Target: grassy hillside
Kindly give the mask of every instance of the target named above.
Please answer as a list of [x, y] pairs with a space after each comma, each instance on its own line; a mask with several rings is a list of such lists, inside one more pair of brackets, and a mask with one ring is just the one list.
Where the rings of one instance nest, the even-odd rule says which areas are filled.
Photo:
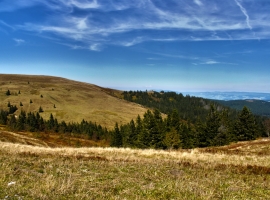
[[[137, 104], [128, 102], [112, 96], [108, 93], [114, 93], [116, 97], [119, 91], [102, 88], [95, 85], [79, 82], [57, 77], [45, 76], [15, 75], [10, 75], [0, 74], [0, 109], [7, 109], [8, 102], [18, 107], [17, 115], [21, 109], [27, 112], [38, 112], [40, 105], [44, 111], [41, 115], [44, 119], [48, 119], [51, 113], [57, 118], [59, 122], [63, 120], [67, 122], [79, 122], [83, 119], [97, 123], [110, 129], [114, 126], [116, 122], [121, 123], [128, 123], [131, 119], [135, 119], [138, 114], [142, 115], [146, 112], [145, 108]], [[8, 89], [11, 93], [10, 97], [6, 95]], [[20, 107], [20, 101], [24, 105]], [[29, 103], [31, 99], [33, 103]]]
[[220, 148], [197, 149], [185, 151], [134, 150], [130, 149], [102, 148], [50, 148], [0, 142], [0, 199], [268, 199], [270, 195], [270, 166], [269, 151], [270, 141], [264, 139], [251, 142], [243, 142]]

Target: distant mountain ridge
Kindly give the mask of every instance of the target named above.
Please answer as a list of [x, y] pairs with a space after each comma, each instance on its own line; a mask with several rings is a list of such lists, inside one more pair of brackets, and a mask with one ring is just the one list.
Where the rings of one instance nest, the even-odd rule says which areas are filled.
[[266, 101], [253, 99], [253, 100], [251, 99], [247, 100], [232, 100], [228, 101], [220, 100], [214, 100], [220, 104], [224, 105], [237, 110], [240, 110], [245, 106], [249, 108], [253, 114], [269, 117], [270, 117], [270, 102]]
[[187, 95], [205, 98], [207, 99], [220, 100], [226, 100], [224, 101], [233, 100], [243, 100], [250, 99], [259, 100], [270, 101], [270, 93], [266, 93], [250, 92], [182, 92], [182, 94]]

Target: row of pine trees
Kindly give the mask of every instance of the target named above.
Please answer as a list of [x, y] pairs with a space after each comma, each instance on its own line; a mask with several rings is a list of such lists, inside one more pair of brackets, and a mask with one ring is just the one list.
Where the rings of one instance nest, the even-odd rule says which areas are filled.
[[130, 123], [120, 126], [116, 123], [114, 131], [110, 134], [112, 135], [111, 142], [111, 146], [120, 147], [143, 148], [166, 149], [173, 149], [184, 148], [186, 149], [198, 147], [219, 146], [228, 144], [234, 141], [240, 141], [253, 140], [259, 137], [266, 136], [265, 130], [263, 124], [257, 120], [247, 107], [244, 107], [242, 111], [238, 115], [236, 119], [232, 120], [229, 117], [228, 110], [224, 109], [219, 112], [216, 106], [212, 104], [210, 107], [206, 120], [203, 122], [199, 120], [194, 124], [187, 120], [181, 120], [176, 109], [163, 119], [160, 112], [156, 109], [152, 112], [149, 109], [144, 115], [142, 119], [139, 115], [135, 121], [131, 119]]
[[83, 137], [88, 139], [97, 141], [98, 140], [104, 140], [108, 138], [108, 133], [107, 129], [95, 123], [89, 122], [82, 120], [81, 123], [67, 123], [64, 121], [60, 122], [51, 114], [49, 119], [45, 120], [40, 116], [39, 112], [34, 113], [34, 112], [27, 113], [22, 110], [19, 116], [12, 114], [8, 111], [0, 110], [0, 124], [5, 125], [12, 131], [20, 131], [41, 132], [50, 133], [50, 132], [69, 135], [75, 137]]
[[120, 147], [165, 149], [173, 149], [184, 148], [186, 149], [198, 147], [219, 146], [228, 144], [234, 141], [254, 140], [259, 137], [267, 136], [263, 123], [256, 118], [246, 106], [237, 116], [234, 120], [230, 117], [227, 109], [220, 110], [212, 103], [204, 120], [198, 120], [194, 124], [190, 120], [182, 119], [176, 109], [163, 118], [161, 112], [155, 108], [153, 111], [148, 110], [143, 117], [139, 116], [135, 120], [132, 120], [127, 124], [120, 125], [116, 123], [114, 130], [110, 131], [95, 123], [82, 120], [82, 123], [72, 123], [60, 122], [51, 114], [49, 119], [45, 120], [40, 116], [39, 112], [33, 113], [34, 112], [26, 113], [23, 109], [17, 117], [13, 113], [16, 111], [15, 106], [10, 105], [8, 111], [0, 110], [0, 124], [7, 125], [10, 130], [17, 131], [43, 132], [47, 133], [51, 132], [71, 135], [77, 137], [82, 137], [97, 141], [102, 140], [107, 141], [111, 146]]

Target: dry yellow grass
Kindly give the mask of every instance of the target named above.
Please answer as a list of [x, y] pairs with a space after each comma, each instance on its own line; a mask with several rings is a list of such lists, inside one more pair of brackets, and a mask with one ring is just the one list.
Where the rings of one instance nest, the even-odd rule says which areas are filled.
[[103, 148], [50, 148], [0, 142], [0, 165], [1, 169], [0, 180], [0, 199], [95, 199], [268, 199], [270, 195], [270, 162], [269, 155], [241, 155], [222, 153], [206, 153], [199, 149], [187, 151], [168, 151]]
[[104, 147], [106, 148], [98, 147], [88, 147], [74, 148], [70, 147], [54, 148], [50, 148], [42, 146], [25, 145], [19, 144], [0, 142], [1, 149], [9, 152], [13, 154], [19, 154], [24, 153], [41, 155], [42, 154], [49, 155], [62, 156], [73, 157], [71, 156], [79, 157], [83, 157], [86, 159], [89, 157], [96, 156], [101, 157], [109, 161], [128, 161], [135, 162], [146, 161], [150, 158], [156, 161], [162, 160], [163, 161], [167, 161], [180, 162], [184, 160], [193, 163], [204, 163], [208, 164], [212, 166], [223, 164], [227, 165], [252, 166], [270, 167], [270, 156], [247, 155], [243, 155], [220, 153], [206, 153], [199, 149], [187, 150], [170, 151], [147, 149], [142, 150], [140, 149], [120, 148]]
[[[9, 101], [12, 105], [16, 105], [20, 109], [15, 113], [19, 114], [21, 109], [27, 112], [37, 112], [40, 106], [41, 106], [45, 112], [40, 114], [46, 119], [48, 119], [51, 113], [60, 121], [73, 122], [79, 122], [83, 119], [97, 123], [107, 127], [109, 129], [113, 128], [116, 122], [124, 124], [130, 122], [131, 119], [135, 119], [139, 115], [143, 115], [147, 109], [137, 104], [125, 101], [109, 94], [114, 94], [119, 97], [120, 91], [99, 87], [95, 85], [66, 79], [57, 77], [45, 76], [15, 75], [10, 75], [0, 74], [0, 109], [6, 109]], [[8, 96], [4, 95], [8, 89], [12, 95]], [[30, 98], [34, 102], [30, 105]], [[24, 105], [20, 108], [20, 102]]]

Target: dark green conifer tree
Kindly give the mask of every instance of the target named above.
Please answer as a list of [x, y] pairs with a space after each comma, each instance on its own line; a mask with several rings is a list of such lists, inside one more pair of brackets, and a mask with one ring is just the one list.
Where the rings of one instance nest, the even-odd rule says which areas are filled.
[[0, 124], [5, 125], [7, 124], [7, 120], [8, 116], [9, 113], [7, 111], [1, 110], [0, 113]]
[[44, 112], [41, 106], [39, 108], [39, 113], [40, 113]]
[[255, 138], [258, 137], [259, 134], [257, 130], [258, 130], [258, 126], [257, 125], [254, 117], [250, 110], [245, 106], [239, 114], [237, 119], [234, 125], [234, 133], [239, 141], [244, 141], [257, 139]]
[[18, 118], [17, 123], [17, 129], [18, 131], [22, 131], [25, 130], [26, 116], [26, 112], [22, 110], [21, 111], [21, 112]]
[[54, 125], [55, 121], [54, 118], [51, 112], [50, 117], [48, 123], [48, 128], [49, 130], [53, 130], [55, 123]]
[[127, 127], [126, 140], [126, 145], [129, 147], [136, 147], [137, 137], [138, 139], [137, 135], [135, 123], [133, 119], [132, 119], [128, 125]]
[[114, 147], [121, 147], [122, 145], [122, 136], [119, 129], [118, 124], [117, 122], [115, 125], [115, 126], [114, 130], [112, 134], [111, 140], [111, 144], [110, 145]]
[[6, 93], [7, 96], [10, 96], [11, 94], [10, 90], [7, 90]]

